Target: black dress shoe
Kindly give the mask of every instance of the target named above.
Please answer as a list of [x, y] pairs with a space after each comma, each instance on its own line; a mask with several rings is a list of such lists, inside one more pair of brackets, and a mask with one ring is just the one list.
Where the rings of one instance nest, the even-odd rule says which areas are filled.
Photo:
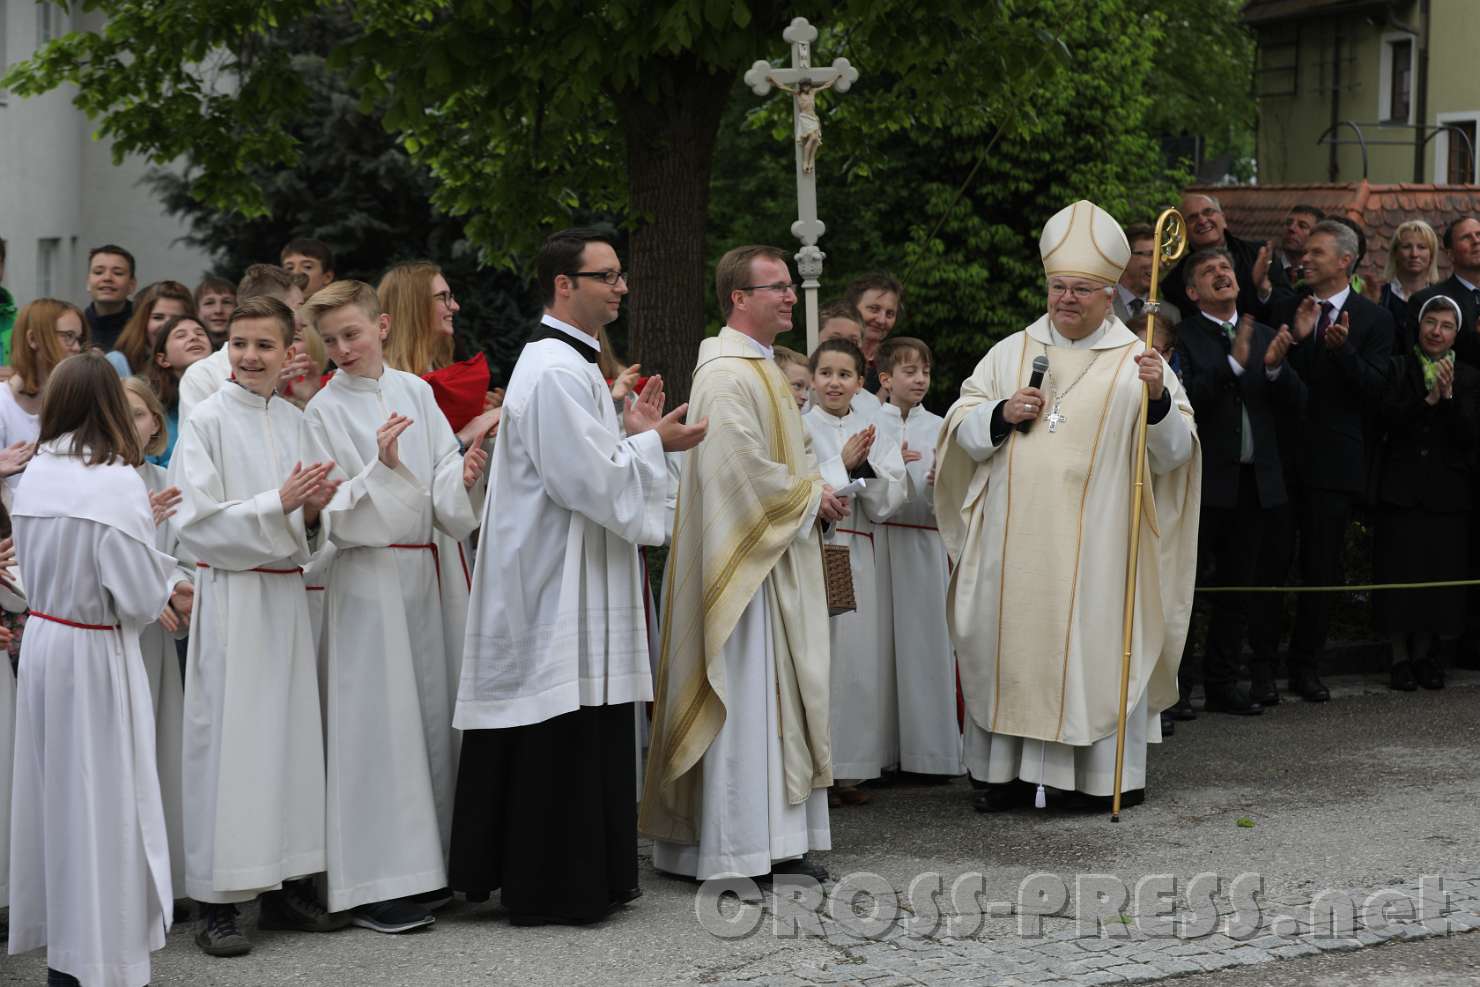
[[821, 883], [827, 881], [829, 876], [826, 868], [804, 856], [791, 860], [773, 863], [771, 875], [800, 875], [809, 877]]
[[1205, 711], [1242, 715], [1260, 715], [1263, 711], [1263, 706], [1251, 699], [1248, 692], [1236, 685], [1230, 684], [1219, 686], [1207, 686], [1206, 691]]
[[[1057, 807], [1067, 811], [1086, 812], [1110, 812], [1113, 807], [1113, 796], [1095, 796], [1076, 791], [1065, 795], [1058, 803]], [[1134, 807], [1144, 803], [1147, 789], [1143, 788], [1121, 791], [1121, 809]]]
[[1172, 718], [1169, 712], [1164, 711], [1160, 714], [1161, 726], [1161, 731], [1163, 738], [1174, 736], [1175, 732], [1175, 722]]
[[1432, 690], [1444, 689], [1445, 679], [1442, 667], [1437, 662], [1431, 660], [1414, 661], [1414, 676], [1419, 684], [1425, 689]]
[[1272, 676], [1256, 676], [1252, 678], [1249, 697], [1251, 701], [1265, 707], [1278, 705], [1280, 701], [1280, 694], [1276, 682]]
[[1177, 703], [1170, 708], [1168, 712], [1172, 719], [1178, 721], [1188, 721], [1195, 720], [1198, 714], [1192, 705], [1189, 695], [1184, 693], [1180, 697]]
[[976, 811], [984, 813], [999, 812], [1030, 806], [1033, 802], [1035, 786], [1018, 780], [1002, 784], [993, 784], [976, 791], [973, 797], [973, 805]]
[[1413, 664], [1409, 661], [1395, 662], [1391, 667], [1389, 688], [1393, 690], [1411, 692], [1416, 690], [1418, 686], [1414, 673]]
[[1329, 690], [1314, 673], [1304, 673], [1291, 676], [1289, 682], [1289, 690], [1295, 693], [1308, 702], [1324, 702], [1330, 699]]

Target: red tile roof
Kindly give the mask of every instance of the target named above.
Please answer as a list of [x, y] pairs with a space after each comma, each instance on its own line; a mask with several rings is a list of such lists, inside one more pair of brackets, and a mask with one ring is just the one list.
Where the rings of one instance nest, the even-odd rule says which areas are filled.
[[[1230, 229], [1235, 235], [1256, 240], [1278, 239], [1283, 230], [1285, 217], [1296, 204], [1314, 205], [1325, 213], [1345, 216], [1361, 226], [1367, 241], [1367, 254], [1359, 271], [1364, 278], [1381, 280], [1395, 228], [1406, 220], [1415, 218], [1427, 221], [1442, 238], [1443, 227], [1462, 215], [1480, 216], [1480, 185], [1372, 184], [1364, 180], [1356, 183], [1342, 184], [1219, 186], [1193, 186], [1186, 191], [1215, 196], [1222, 206]], [[1441, 248], [1440, 265], [1442, 277], [1449, 276], [1448, 260]]]

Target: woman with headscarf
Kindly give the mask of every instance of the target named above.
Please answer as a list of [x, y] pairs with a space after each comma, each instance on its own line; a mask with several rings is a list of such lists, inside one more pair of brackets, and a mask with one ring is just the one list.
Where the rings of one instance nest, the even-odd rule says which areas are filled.
[[[1426, 302], [1420, 312], [1418, 342], [1394, 362], [1394, 375], [1383, 405], [1384, 437], [1376, 482], [1377, 513], [1375, 571], [1378, 583], [1460, 580], [1467, 577], [1472, 476], [1480, 427], [1480, 371], [1455, 361], [1452, 349], [1462, 316], [1456, 302], [1440, 294]], [[1400, 690], [1443, 688], [1443, 665], [1466, 623], [1464, 588], [1378, 591], [1375, 601], [1378, 626], [1388, 634], [1393, 648], [1390, 687]], [[1439, 645], [1437, 658], [1431, 654], [1437, 637]]]

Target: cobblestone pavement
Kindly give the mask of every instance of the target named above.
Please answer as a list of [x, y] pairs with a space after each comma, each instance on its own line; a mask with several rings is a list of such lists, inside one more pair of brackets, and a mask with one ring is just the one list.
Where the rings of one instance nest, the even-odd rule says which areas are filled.
[[[1104, 816], [1029, 810], [985, 817], [972, 811], [966, 784], [876, 788], [871, 804], [833, 812], [833, 852], [817, 855], [836, 878], [825, 889], [783, 880], [772, 893], [741, 886], [745, 902], [655, 872], [644, 859], [644, 897], [594, 928], [511, 928], [498, 904], [448, 907], [431, 931], [387, 937], [358, 929], [327, 935], [257, 932], [251, 909], [246, 922], [257, 948], [246, 958], [213, 961], [194, 949], [190, 923], [178, 926], [154, 962], [154, 984], [235, 987], [287, 984], [361, 985], [518, 983], [524, 985], [687, 983], [787, 987], [815, 984], [915, 985], [1136, 983], [1190, 975], [1197, 983], [1246, 982], [1251, 971], [1317, 966], [1313, 956], [1382, 956], [1385, 942], [1423, 940], [1429, 955], [1480, 941], [1463, 934], [1480, 926], [1480, 856], [1476, 846], [1480, 799], [1480, 674], [1460, 673], [1443, 693], [1391, 694], [1378, 677], [1334, 679], [1332, 702], [1312, 706], [1288, 699], [1259, 718], [1202, 715], [1149, 755], [1149, 800], [1112, 826]], [[45, 982], [44, 958], [0, 956], [0, 984]]]

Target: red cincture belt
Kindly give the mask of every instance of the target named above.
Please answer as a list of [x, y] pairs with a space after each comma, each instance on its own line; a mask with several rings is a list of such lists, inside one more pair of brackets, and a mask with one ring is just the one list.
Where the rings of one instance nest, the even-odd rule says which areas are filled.
[[78, 622], [47, 614], [33, 609], [28, 612], [30, 616], [77, 629], [97, 631], [108, 631], [120, 629], [119, 625], [113, 625], [91, 624]]
[[391, 544], [386, 548], [405, 550], [427, 550], [431, 552], [438, 583], [439, 595], [442, 589], [439, 552], [434, 542], [424, 544]]
[[[267, 574], [290, 575], [302, 575], [303, 571], [302, 567], [284, 568], [255, 567], [248, 571]], [[203, 569], [213, 568], [204, 562], [197, 562], [197, 567]]]
[[884, 526], [908, 529], [932, 531], [939, 531], [936, 526], [921, 525], [899, 522], [884, 521]]
[[874, 539], [873, 533], [861, 531], [851, 529], [844, 529], [840, 527], [833, 529], [840, 533], [860, 536], [868, 539], [872, 546]]

